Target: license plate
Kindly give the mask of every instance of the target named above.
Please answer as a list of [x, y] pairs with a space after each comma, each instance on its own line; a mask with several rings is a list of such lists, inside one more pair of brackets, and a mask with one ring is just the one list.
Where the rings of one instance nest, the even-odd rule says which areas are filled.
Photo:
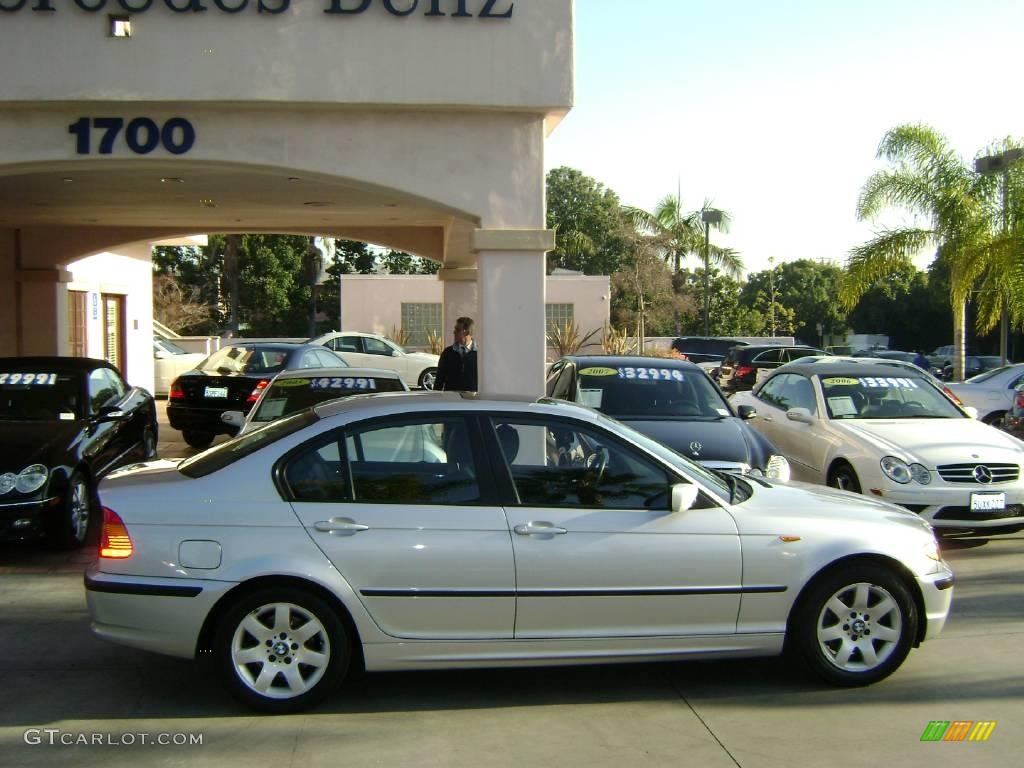
[[207, 398], [228, 398], [228, 387], [211, 387], [207, 386], [204, 391], [204, 396]]
[[1005, 493], [972, 493], [970, 507], [972, 511], [993, 510], [1000, 510], [1005, 509]]

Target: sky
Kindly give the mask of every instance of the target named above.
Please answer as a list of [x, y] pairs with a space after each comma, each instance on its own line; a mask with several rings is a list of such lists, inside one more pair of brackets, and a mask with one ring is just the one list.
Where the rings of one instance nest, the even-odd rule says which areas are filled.
[[[884, 226], [911, 221], [895, 211], [876, 223], [856, 220], [857, 195], [872, 172], [888, 166], [875, 155], [885, 131], [903, 123], [926, 123], [940, 132], [967, 163], [1005, 136], [1024, 137], [1024, 44], [1024, 0], [673, 0], [575, 0], [575, 106], [547, 139], [545, 167], [573, 166], [618, 194], [622, 203], [650, 210], [666, 195], [680, 192], [684, 210], [698, 210], [706, 198], [733, 217], [729, 234], [712, 234], [715, 243], [738, 250], [749, 273], [801, 258], [823, 259], [842, 265], [850, 250]], [[924, 252], [915, 262], [925, 268], [932, 256]]]

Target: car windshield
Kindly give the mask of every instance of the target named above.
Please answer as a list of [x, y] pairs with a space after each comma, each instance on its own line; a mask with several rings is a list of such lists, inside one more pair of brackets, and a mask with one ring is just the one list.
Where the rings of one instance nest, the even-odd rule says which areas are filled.
[[325, 401], [355, 394], [400, 391], [404, 389], [398, 378], [366, 376], [360, 377], [331, 377], [304, 378], [292, 377], [275, 379], [267, 389], [251, 419], [253, 423], [266, 423]]
[[158, 339], [154, 338], [154, 343], [164, 351], [174, 355], [188, 354], [186, 350], [170, 341], [165, 339]]
[[663, 367], [657, 365], [658, 360], [652, 360], [650, 365], [585, 365], [580, 368], [576, 401], [618, 418], [649, 418], [715, 420], [733, 415], [731, 408], [704, 372], [697, 368]]
[[199, 370], [209, 373], [237, 373], [254, 374], [275, 373], [285, 369], [291, 348], [277, 346], [227, 346], [214, 353], [203, 362]]
[[0, 371], [0, 420], [11, 421], [67, 421], [81, 418], [82, 406], [79, 395], [81, 391], [81, 379], [79, 373], [60, 373], [50, 370], [33, 371]]
[[949, 399], [926, 378], [909, 372], [905, 375], [888, 376], [828, 375], [818, 376], [829, 417], [833, 419], [903, 419], [968, 418]]
[[[624, 424], [606, 416], [599, 416], [599, 423], [605, 428], [631, 441], [660, 458], [684, 474], [694, 477], [703, 483], [705, 487], [717, 495], [721, 501], [729, 502], [732, 497], [732, 482], [723, 475], [706, 468], [671, 449]], [[750, 493], [744, 493], [743, 498], [748, 497]]]
[[308, 409], [267, 424], [212, 447], [203, 452], [180, 463], [177, 469], [187, 477], [198, 478], [217, 471], [319, 420], [314, 410]]

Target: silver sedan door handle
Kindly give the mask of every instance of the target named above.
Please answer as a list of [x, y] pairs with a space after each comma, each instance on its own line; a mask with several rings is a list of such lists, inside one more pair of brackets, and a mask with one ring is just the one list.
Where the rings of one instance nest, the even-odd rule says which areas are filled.
[[346, 534], [351, 535], [363, 531], [368, 530], [369, 526], [357, 523], [349, 518], [333, 518], [327, 521], [319, 521], [315, 522], [313, 527], [318, 531], [331, 533]]
[[536, 522], [532, 521], [525, 524], [516, 525], [513, 530], [517, 535], [543, 535], [566, 534], [568, 529], [557, 527], [547, 521], [540, 521]]

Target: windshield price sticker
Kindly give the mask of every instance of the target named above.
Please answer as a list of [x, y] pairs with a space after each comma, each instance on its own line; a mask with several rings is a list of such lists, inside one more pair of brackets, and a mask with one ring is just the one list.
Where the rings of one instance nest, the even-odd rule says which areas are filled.
[[310, 389], [347, 390], [377, 390], [377, 385], [376, 380], [371, 378], [335, 377], [325, 377], [311, 380], [310, 385]]
[[35, 385], [48, 386], [55, 385], [57, 380], [57, 374], [53, 373], [0, 373], [0, 385]]
[[877, 388], [918, 389], [918, 385], [912, 379], [904, 378], [872, 377], [864, 377], [859, 379], [859, 383], [866, 388]]
[[668, 380], [683, 381], [684, 377], [683, 373], [677, 369], [638, 368], [630, 367], [620, 367], [617, 371], [618, 377], [622, 379], [653, 380]]

